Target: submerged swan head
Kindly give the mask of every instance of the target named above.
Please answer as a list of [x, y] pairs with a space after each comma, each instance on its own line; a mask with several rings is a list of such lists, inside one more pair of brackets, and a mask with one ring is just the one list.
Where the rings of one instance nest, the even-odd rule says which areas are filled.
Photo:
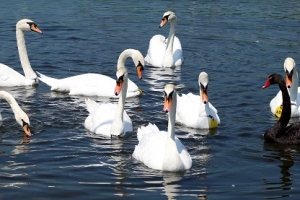
[[164, 92], [164, 104], [163, 111], [166, 112], [166, 113], [171, 111], [171, 109], [174, 109], [172, 105], [174, 105], [174, 101], [176, 105], [176, 94], [175, 85], [171, 84], [167, 84], [165, 87]]
[[209, 83], [208, 74], [205, 72], [201, 72], [199, 75], [198, 82], [200, 89], [200, 95], [201, 99], [204, 104], [208, 103], [208, 81]]
[[168, 11], [164, 13], [162, 20], [159, 26], [159, 28], [163, 27], [168, 21], [172, 22], [176, 21], [176, 17], [177, 18], [174, 12], [170, 11]]
[[[295, 62], [293, 58], [288, 57], [288, 59], [287, 57], [284, 63], [284, 70], [286, 74], [286, 86], [287, 88], [291, 88], [292, 86], [293, 80], [292, 78], [294, 74], [295, 76], [297, 72], [296, 70], [296, 66]], [[295, 81], [297, 81], [296, 79]]]
[[19, 20], [16, 25], [16, 29], [18, 30], [25, 31], [33, 31], [38, 33], [42, 33], [42, 32], [32, 20], [28, 19], [21, 19], [23, 20]]

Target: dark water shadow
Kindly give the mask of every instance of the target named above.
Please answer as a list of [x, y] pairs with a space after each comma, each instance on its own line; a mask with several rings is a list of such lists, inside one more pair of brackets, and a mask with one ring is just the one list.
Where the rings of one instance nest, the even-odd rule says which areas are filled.
[[[292, 196], [293, 184], [293, 179], [292, 181], [293, 174], [291, 173], [291, 169], [294, 164], [295, 164], [296, 158], [298, 155], [300, 151], [300, 147], [299, 146], [287, 145], [268, 143], [265, 142], [263, 148], [264, 146], [264, 150], [269, 154], [262, 156], [268, 159], [268, 162], [275, 162], [273, 161], [278, 160], [282, 163], [281, 164], [277, 166], [280, 170], [280, 179], [278, 180], [271, 180], [263, 179], [265, 187], [265, 190], [270, 192], [270, 191], [274, 192], [274, 197], [269, 197], [266, 199], [271, 199], [283, 197], [288, 197]], [[278, 196], [278, 192], [278, 191], [282, 191], [279, 196]], [[291, 192], [291, 194], [287, 193], [287, 191]], [[279, 177], [275, 175], [274, 175], [274, 177]], [[277, 195], [277, 197], [275, 197], [276, 194]], [[277, 193], [275, 193], [276, 190], [277, 192]]]

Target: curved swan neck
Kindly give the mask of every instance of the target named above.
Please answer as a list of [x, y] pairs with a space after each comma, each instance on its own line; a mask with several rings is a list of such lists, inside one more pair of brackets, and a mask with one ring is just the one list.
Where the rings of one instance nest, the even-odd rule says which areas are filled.
[[175, 140], [175, 126], [176, 112], [177, 96], [178, 95], [174, 92], [172, 100], [172, 105], [169, 113], [168, 114], [168, 137], [172, 139], [173, 140]]
[[30, 79], [34, 79], [33, 80], [37, 78], [37, 76], [34, 71], [33, 71], [29, 60], [25, 43], [24, 32], [17, 27], [16, 30], [16, 36], [18, 49], [20, 61], [26, 78]]
[[21, 126], [22, 124], [21, 119], [20, 119], [16, 116], [21, 116], [21, 115], [25, 116], [26, 115], [24, 111], [20, 108], [14, 97], [10, 94], [4, 91], [0, 91], [0, 99], [5, 99], [8, 103], [10, 106], [12, 110], [15, 115], [16, 120]]
[[297, 103], [297, 99], [298, 87], [298, 72], [295, 70], [292, 77], [292, 84], [291, 88], [288, 88], [288, 90], [290, 97], [290, 101], [293, 102]]
[[282, 97], [283, 101], [282, 106], [283, 104], [282, 112], [281, 116], [278, 121], [277, 124], [280, 124], [282, 128], [285, 128], [289, 121], [291, 116], [291, 106], [290, 97], [284, 81], [282, 79], [278, 84], [280, 89], [282, 93]]
[[122, 68], [120, 67], [125, 67], [125, 62], [128, 57], [132, 57], [133, 55], [136, 51], [137, 50], [131, 49], [127, 49], [123, 51], [120, 55], [117, 62], [117, 69]]
[[285, 83], [283, 79], [280, 79], [278, 82], [279, 87], [282, 93], [283, 104], [282, 113], [280, 119], [276, 122], [274, 126], [270, 127], [266, 132], [264, 136], [266, 140], [268, 140], [275, 141], [277, 137], [281, 137], [280, 136], [285, 134], [285, 132], [284, 130], [288, 123], [290, 119], [291, 113], [291, 106], [290, 99]]

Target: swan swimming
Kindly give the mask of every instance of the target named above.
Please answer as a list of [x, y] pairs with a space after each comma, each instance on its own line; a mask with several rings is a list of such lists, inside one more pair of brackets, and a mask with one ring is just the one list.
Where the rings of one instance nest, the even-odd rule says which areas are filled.
[[148, 167], [153, 169], [167, 171], [183, 171], [191, 168], [192, 164], [192, 160], [190, 155], [183, 144], [181, 142], [175, 135], [175, 123], [176, 111], [177, 95], [174, 84], [166, 84], [164, 91], [164, 105], [163, 109], [165, 112], [169, 112], [168, 117], [168, 131], [160, 131], [156, 125], [149, 123], [149, 125], [138, 128], [137, 136], [139, 143], [135, 147], [135, 149], [133, 153], [133, 157], [143, 163]]
[[[57, 79], [49, 77], [37, 72], [39, 75], [39, 80], [50, 86], [52, 91], [67, 92], [71, 95], [92, 96], [115, 97], [114, 90], [115, 84], [115, 80], [108, 76], [100, 74], [92, 73], [88, 73], [69, 77], [61, 79]], [[144, 69], [144, 59], [142, 54], [138, 50], [132, 49], [125, 49], [120, 55], [117, 62], [117, 69], [122, 68], [120, 67], [125, 67], [125, 62], [127, 58], [131, 57], [134, 63], [139, 79], [142, 79], [142, 72]], [[141, 95], [142, 91], [138, 88], [136, 84], [130, 80], [128, 82], [128, 88], [127, 92], [126, 97], [132, 97]]]
[[121, 136], [128, 132], [133, 130], [132, 126], [132, 122], [126, 111], [124, 109], [127, 88], [128, 86], [128, 73], [126, 67], [122, 67], [117, 70], [116, 74], [117, 78], [114, 92], [116, 96], [120, 94], [118, 104], [106, 103], [99, 104], [92, 100], [86, 98], [86, 105], [89, 115], [86, 119], [84, 124], [85, 128], [94, 133], [99, 134], [106, 136]]
[[156, 67], [163, 67], [168, 68], [172, 67], [181, 66], [183, 63], [182, 49], [180, 41], [175, 35], [176, 22], [177, 18], [174, 12], [170, 11], [168, 11], [164, 13], [161, 24], [159, 26], [160, 28], [164, 26], [167, 22], [170, 22], [170, 29], [168, 38], [166, 38], [162, 35], [158, 34], [153, 36], [149, 42], [149, 46], [147, 54], [145, 58], [145, 61], [147, 65], [155, 66]]
[[28, 56], [25, 43], [24, 32], [27, 31], [33, 31], [38, 33], [42, 33], [42, 32], [32, 20], [28, 19], [23, 19], [19, 21], [18, 21], [16, 25], [16, 36], [19, 55], [19, 56], [21, 63], [25, 76], [24, 76], [18, 72], [8, 66], [4, 64], [0, 63], [0, 86], [3, 87], [10, 87], [21, 86], [30, 85], [30, 86], [39, 84], [38, 83], [38, 81], [36, 73], [32, 70]]

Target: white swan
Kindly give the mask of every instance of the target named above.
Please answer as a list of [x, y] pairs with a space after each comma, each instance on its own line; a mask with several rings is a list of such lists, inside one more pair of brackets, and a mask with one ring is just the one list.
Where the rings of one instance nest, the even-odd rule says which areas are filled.
[[42, 32], [32, 20], [28, 19], [21, 19], [16, 25], [16, 36], [19, 55], [21, 63], [25, 76], [22, 75], [18, 72], [8, 66], [4, 64], [0, 63], [0, 86], [3, 87], [11, 87], [29, 85], [34, 85], [38, 84], [38, 81], [37, 76], [31, 67], [27, 53], [24, 36], [24, 31], [30, 31], [30, 30], [35, 32], [42, 33]]
[[[15, 116], [15, 118], [17, 122], [20, 126], [22, 126], [24, 132], [29, 136], [31, 136], [30, 125], [29, 117], [27, 115], [20, 107], [13, 96], [9, 93], [5, 91], [0, 91], [0, 99], [4, 99], [7, 101], [11, 108]], [[0, 120], [2, 120], [2, 117], [0, 113]]]
[[[99, 96], [114, 97], [115, 80], [107, 76], [100, 74], [92, 73], [88, 73], [61, 79], [57, 79], [48, 77], [38, 72], [39, 76], [39, 80], [45, 83], [50, 86], [52, 91], [67, 92], [71, 95], [94, 96]], [[144, 63], [144, 59], [142, 54], [138, 50], [132, 49], [125, 49], [120, 55], [118, 59], [117, 65], [117, 69], [125, 66], [125, 62], [128, 57], [131, 57], [136, 67], [137, 73], [139, 78], [142, 79], [142, 74]], [[131, 97], [140, 95], [142, 93], [135, 83], [129, 80], [128, 84], [128, 88], [126, 97]]]
[[208, 74], [205, 72], [200, 72], [198, 80], [200, 95], [195, 95], [191, 93], [186, 94], [182, 94], [182, 96], [178, 96], [178, 100], [176, 116], [176, 121], [177, 121], [191, 128], [202, 129], [217, 128], [220, 123], [220, 119], [218, 115], [217, 109], [208, 101]]
[[122, 135], [133, 130], [132, 126], [132, 122], [130, 118], [124, 109], [126, 95], [126, 91], [128, 87], [128, 77], [127, 68], [122, 67], [117, 70], [116, 76], [117, 74], [117, 82], [114, 91], [116, 95], [120, 94], [118, 104], [107, 103], [99, 104], [92, 100], [88, 99], [86, 100], [86, 104], [89, 115], [86, 119], [84, 124], [85, 128], [94, 133], [99, 134], [106, 136], [117, 136]]
[[135, 147], [133, 154], [134, 158], [142, 162], [150, 168], [158, 170], [169, 171], [181, 171], [186, 170], [191, 168], [192, 164], [192, 160], [189, 153], [179, 139], [175, 135], [175, 123], [177, 94], [176, 93], [174, 84], [166, 84], [164, 92], [164, 106], [163, 110], [166, 112], [169, 112], [168, 119], [168, 131], [160, 131], [155, 124], [148, 123], [150, 124], [145, 127], [143, 126], [138, 129], [137, 135], [139, 143]]
[[[300, 90], [298, 87], [298, 73], [296, 67], [295, 60], [289, 57], [285, 59], [284, 65], [284, 69], [286, 76], [286, 85], [290, 96], [291, 104], [291, 117], [299, 117], [300, 115]], [[282, 94], [280, 90], [275, 97], [270, 101], [270, 108], [272, 113], [279, 118], [281, 116], [282, 108]]]
[[164, 67], [168, 68], [170, 67], [181, 66], [183, 62], [182, 49], [180, 41], [175, 35], [176, 19], [177, 18], [174, 12], [168, 11], [164, 13], [161, 24], [158, 26], [160, 27], [164, 26], [169, 20], [170, 24], [170, 28], [169, 35], [167, 39], [162, 35], [159, 34], [152, 37], [149, 43], [149, 46], [147, 54], [145, 58], [145, 61], [147, 65], [151, 65], [157, 67]]

